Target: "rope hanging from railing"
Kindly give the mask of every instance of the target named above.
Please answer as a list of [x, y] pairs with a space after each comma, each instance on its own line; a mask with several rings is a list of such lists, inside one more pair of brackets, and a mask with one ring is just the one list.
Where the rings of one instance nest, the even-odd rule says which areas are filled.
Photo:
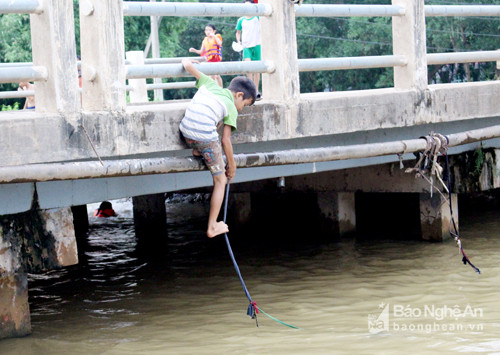
[[[449, 231], [456, 243], [462, 256], [462, 261], [464, 265], [468, 264], [480, 275], [480, 269], [473, 265], [463, 249], [462, 244], [454, 218], [452, 203], [452, 197], [451, 178], [448, 154], [447, 154], [449, 139], [445, 136], [437, 133], [431, 132], [429, 136], [419, 137], [426, 140], [427, 144], [426, 148], [421, 154], [414, 167], [405, 170], [406, 173], [416, 173], [416, 177], [420, 177], [430, 183], [430, 194], [433, 195], [433, 190], [437, 191], [449, 205], [450, 211], [450, 222]], [[445, 155], [446, 161], [446, 171], [441, 167], [437, 161], [438, 155]], [[435, 184], [434, 179], [435, 177], [447, 193], [446, 196]], [[445, 173], [444, 178], [441, 176]], [[445, 184], [444, 179], [447, 183]]]
[[[229, 254], [239, 278], [245, 294], [249, 302], [249, 305], [247, 309], [247, 315], [256, 320], [256, 326], [259, 327], [257, 316], [259, 311], [271, 319], [281, 324], [291, 328], [297, 329], [301, 329], [301, 328], [288, 324], [270, 315], [257, 306], [257, 303], [253, 301], [251, 296], [247, 288], [235, 258], [228, 238], [227, 233], [224, 233], [225, 239]], [[223, 218], [225, 224], [226, 222], [228, 201], [230, 185], [228, 181], [226, 188], [225, 200], [224, 207], [224, 216]]]

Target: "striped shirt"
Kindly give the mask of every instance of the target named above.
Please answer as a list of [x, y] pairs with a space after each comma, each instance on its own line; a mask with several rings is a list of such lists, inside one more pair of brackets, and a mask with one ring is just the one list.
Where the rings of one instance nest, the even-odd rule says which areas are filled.
[[179, 127], [185, 138], [203, 142], [214, 141], [220, 139], [217, 130], [217, 125], [223, 120], [224, 124], [232, 126], [234, 131], [236, 128], [237, 111], [234, 102], [234, 98], [231, 90], [220, 88], [216, 82], [203, 73], [195, 86], [199, 89], [188, 106]]

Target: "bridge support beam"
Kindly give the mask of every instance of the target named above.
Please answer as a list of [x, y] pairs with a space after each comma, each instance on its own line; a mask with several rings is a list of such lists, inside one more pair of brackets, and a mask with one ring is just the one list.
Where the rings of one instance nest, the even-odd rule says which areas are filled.
[[79, 259], [85, 258], [85, 254], [84, 251], [87, 250], [88, 242], [87, 235], [89, 227], [89, 221], [88, 216], [87, 205], [79, 205], [77, 206], [72, 206], [71, 209], [73, 217], [73, 223], [74, 227]]
[[0, 238], [0, 333], [0, 339], [5, 338], [18, 337], [27, 335], [31, 333], [30, 313], [28, 299], [28, 289], [27, 274], [20, 266], [19, 259], [22, 257], [21, 252], [21, 247], [18, 241], [12, 241], [8, 240], [2, 235]]
[[[420, 193], [420, 219], [422, 239], [429, 241], [435, 241], [440, 242], [445, 240], [451, 238], [450, 229], [451, 216], [449, 204], [441, 195], [436, 193], [431, 198], [431, 195], [427, 193]], [[457, 194], [452, 194], [452, 207], [454, 214], [455, 225], [458, 231], [458, 203]]]
[[47, 80], [35, 82], [35, 100], [37, 112], [49, 112], [54, 113], [61, 112], [67, 115], [80, 111], [80, 96], [79, 92], [74, 23], [73, 2], [64, 0], [42, 1], [43, 11], [39, 14], [30, 14], [33, 65], [47, 67]]
[[27, 212], [13, 215], [0, 216], [0, 338], [23, 336], [31, 332], [28, 298], [27, 272], [37, 273], [74, 264], [78, 262], [72, 215], [69, 208], [42, 210], [33, 208]]
[[332, 235], [336, 238], [339, 237], [341, 238], [353, 233], [356, 231], [355, 195], [353, 192], [318, 191], [318, 205], [323, 222], [322, 231], [325, 235]]
[[164, 193], [140, 196], [133, 197], [133, 207], [134, 223], [137, 240], [137, 249], [139, 253], [148, 256], [156, 256], [163, 255], [165, 250], [168, 246], [167, 234], [165, 198]]
[[229, 227], [230, 233], [234, 233], [238, 234], [241, 232], [245, 232], [251, 220], [251, 211], [252, 207], [251, 198], [251, 192], [237, 192], [230, 194], [228, 204], [228, 210], [227, 223]]

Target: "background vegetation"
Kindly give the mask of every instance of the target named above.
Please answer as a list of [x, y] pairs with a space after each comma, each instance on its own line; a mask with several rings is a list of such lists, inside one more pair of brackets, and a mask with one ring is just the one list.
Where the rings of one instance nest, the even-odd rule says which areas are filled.
[[[299, 58], [310, 58], [385, 55], [392, 54], [392, 39], [391, 18], [366, 18], [296, 18], [298, 54]], [[500, 17], [445, 17], [443, 18], [427, 18], [427, 47], [429, 53], [483, 50], [495, 50], [500, 48]], [[216, 17], [198, 17], [188, 18], [164, 17], [160, 25], [160, 47], [162, 57], [190, 56], [188, 49], [192, 47], [200, 48], [204, 35], [204, 27], [209, 23], [214, 24], [223, 38], [223, 60], [228, 61], [240, 60], [240, 54], [231, 50], [231, 44], [235, 37], [235, 25], [238, 18]], [[367, 89], [389, 87], [393, 85], [393, 69], [374, 69], [335, 71], [307, 72], [300, 74], [302, 92]], [[31, 48], [29, 24], [29, 15], [0, 15], [0, 62], [22, 62], [31, 61]], [[499, 73], [494, 62], [486, 63], [457, 64], [433, 66], [428, 67], [429, 82], [436, 83], [488, 80], [496, 79]], [[144, 50], [150, 34], [150, 17], [126, 17], [124, 21], [126, 50]], [[457, 5], [480, 4], [500, 5], [500, 0], [425, 0], [426, 5], [439, 5], [452, 4]], [[391, 0], [309, 0], [310, 3], [327, 4], [390, 4]], [[163, 91], [166, 99], [177, 99], [191, 97], [192, 89]], [[77, 49], [79, 54], [79, 24], [78, 1], [74, 0], [75, 6], [75, 26]], [[18, 89], [16, 84], [0, 84], [0, 91]], [[3, 105], [11, 105], [25, 100], [4, 100]], [[205, 2], [236, 2], [236, 0], [205, 0]], [[225, 83], [229, 82], [230, 78], [224, 76]], [[163, 79], [168, 82], [174, 79]]]

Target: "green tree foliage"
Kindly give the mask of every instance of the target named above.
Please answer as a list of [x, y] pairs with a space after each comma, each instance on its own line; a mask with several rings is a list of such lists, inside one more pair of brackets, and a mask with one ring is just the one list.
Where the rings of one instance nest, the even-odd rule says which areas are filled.
[[[0, 14], [0, 62], [4, 63], [21, 62], [31, 62], [31, 38], [29, 24], [29, 15], [11, 14]], [[2, 107], [2, 111], [7, 110], [13, 107], [19, 107], [21, 101], [24, 105], [24, 99], [9, 99], [5, 100], [1, 100]], [[10, 91], [17, 90], [18, 84], [0, 84], [0, 91]]]
[[11, 14], [0, 15], [0, 58], [2, 62], [31, 62], [31, 37], [29, 27], [29, 15]]
[[[428, 53], [459, 52], [490, 50], [496, 50], [500, 48], [500, 19], [496, 17], [426, 17], [427, 43]], [[430, 82], [453, 82], [487, 80], [493, 80], [497, 74], [494, 61], [486, 63], [454, 64], [429, 66], [428, 76]], [[472, 5], [499, 5], [499, 0], [467, 0], [467, 4]], [[445, 4], [454, 5], [464, 5], [464, 0], [447, 0]], [[426, 1], [426, 5], [443, 5], [443, 1], [437, 0]]]

